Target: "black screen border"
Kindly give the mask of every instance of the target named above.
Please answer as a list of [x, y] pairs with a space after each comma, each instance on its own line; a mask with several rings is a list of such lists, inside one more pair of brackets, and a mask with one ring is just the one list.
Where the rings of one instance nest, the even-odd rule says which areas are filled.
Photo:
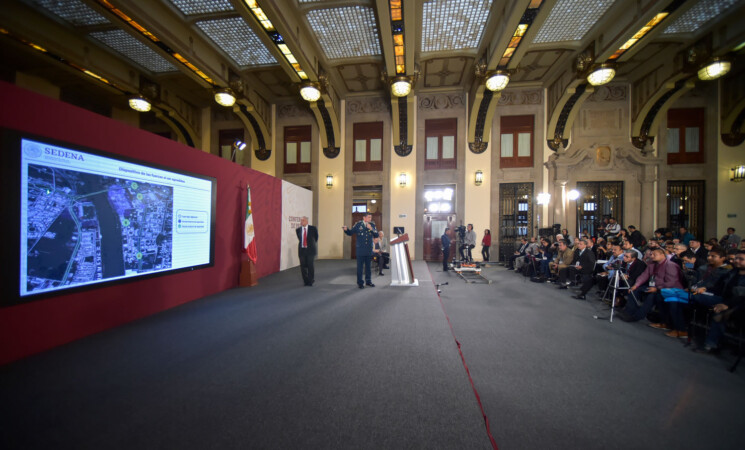
[[[217, 178], [191, 172], [90, 147], [15, 129], [0, 127], [0, 159], [2, 163], [2, 193], [1, 210], [4, 216], [0, 229], [4, 238], [0, 240], [0, 250], [5, 261], [0, 292], [0, 307], [7, 307], [111, 286], [163, 276], [213, 267], [215, 262], [216, 211], [217, 197]], [[117, 279], [21, 296], [20, 285], [21, 188], [21, 143], [23, 139], [32, 140], [116, 160], [210, 181], [212, 186], [211, 194], [210, 241], [209, 263]]]

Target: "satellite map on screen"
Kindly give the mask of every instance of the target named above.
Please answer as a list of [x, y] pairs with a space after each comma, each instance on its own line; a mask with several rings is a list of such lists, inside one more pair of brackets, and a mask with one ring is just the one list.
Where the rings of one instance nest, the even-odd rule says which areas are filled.
[[38, 165], [30, 164], [28, 168], [27, 225], [27, 291], [42, 290], [172, 268], [173, 187]]

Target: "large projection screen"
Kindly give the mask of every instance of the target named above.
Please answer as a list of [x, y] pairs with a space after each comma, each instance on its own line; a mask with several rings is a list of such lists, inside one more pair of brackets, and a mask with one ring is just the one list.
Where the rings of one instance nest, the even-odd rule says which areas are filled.
[[3, 130], [3, 151], [17, 155], [14, 164], [18, 169], [15, 188], [4, 194], [17, 197], [18, 218], [18, 279], [11, 303], [44, 297], [57, 293], [140, 277], [212, 266], [214, 262], [214, 229], [216, 182], [214, 178], [174, 170], [52, 140]]

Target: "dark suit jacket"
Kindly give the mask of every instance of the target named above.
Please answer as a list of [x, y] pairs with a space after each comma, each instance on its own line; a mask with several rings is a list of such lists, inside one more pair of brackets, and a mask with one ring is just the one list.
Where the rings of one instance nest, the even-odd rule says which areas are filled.
[[580, 256], [580, 250], [576, 250], [574, 257], [573, 264], [579, 263], [581, 267], [580, 273], [590, 275], [594, 273], [595, 263], [596, 259], [594, 254], [591, 249], [585, 248], [585, 249]]
[[[307, 250], [305, 251], [310, 251], [313, 255], [317, 255], [317, 246], [318, 236], [317, 227], [308, 224], [307, 243]], [[298, 239], [298, 252], [302, 251], [302, 231], [303, 227], [297, 227], [296, 231]]]
[[646, 263], [642, 260], [636, 259], [631, 266], [626, 268], [626, 272], [628, 276], [628, 281], [630, 286], [634, 285], [638, 277], [645, 271], [647, 267]]

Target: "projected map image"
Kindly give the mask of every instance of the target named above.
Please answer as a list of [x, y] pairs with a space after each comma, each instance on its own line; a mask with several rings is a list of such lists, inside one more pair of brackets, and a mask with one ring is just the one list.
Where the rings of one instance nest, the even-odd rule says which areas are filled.
[[38, 165], [29, 164], [28, 169], [27, 228], [27, 291], [60, 287], [172, 268], [173, 187]]

